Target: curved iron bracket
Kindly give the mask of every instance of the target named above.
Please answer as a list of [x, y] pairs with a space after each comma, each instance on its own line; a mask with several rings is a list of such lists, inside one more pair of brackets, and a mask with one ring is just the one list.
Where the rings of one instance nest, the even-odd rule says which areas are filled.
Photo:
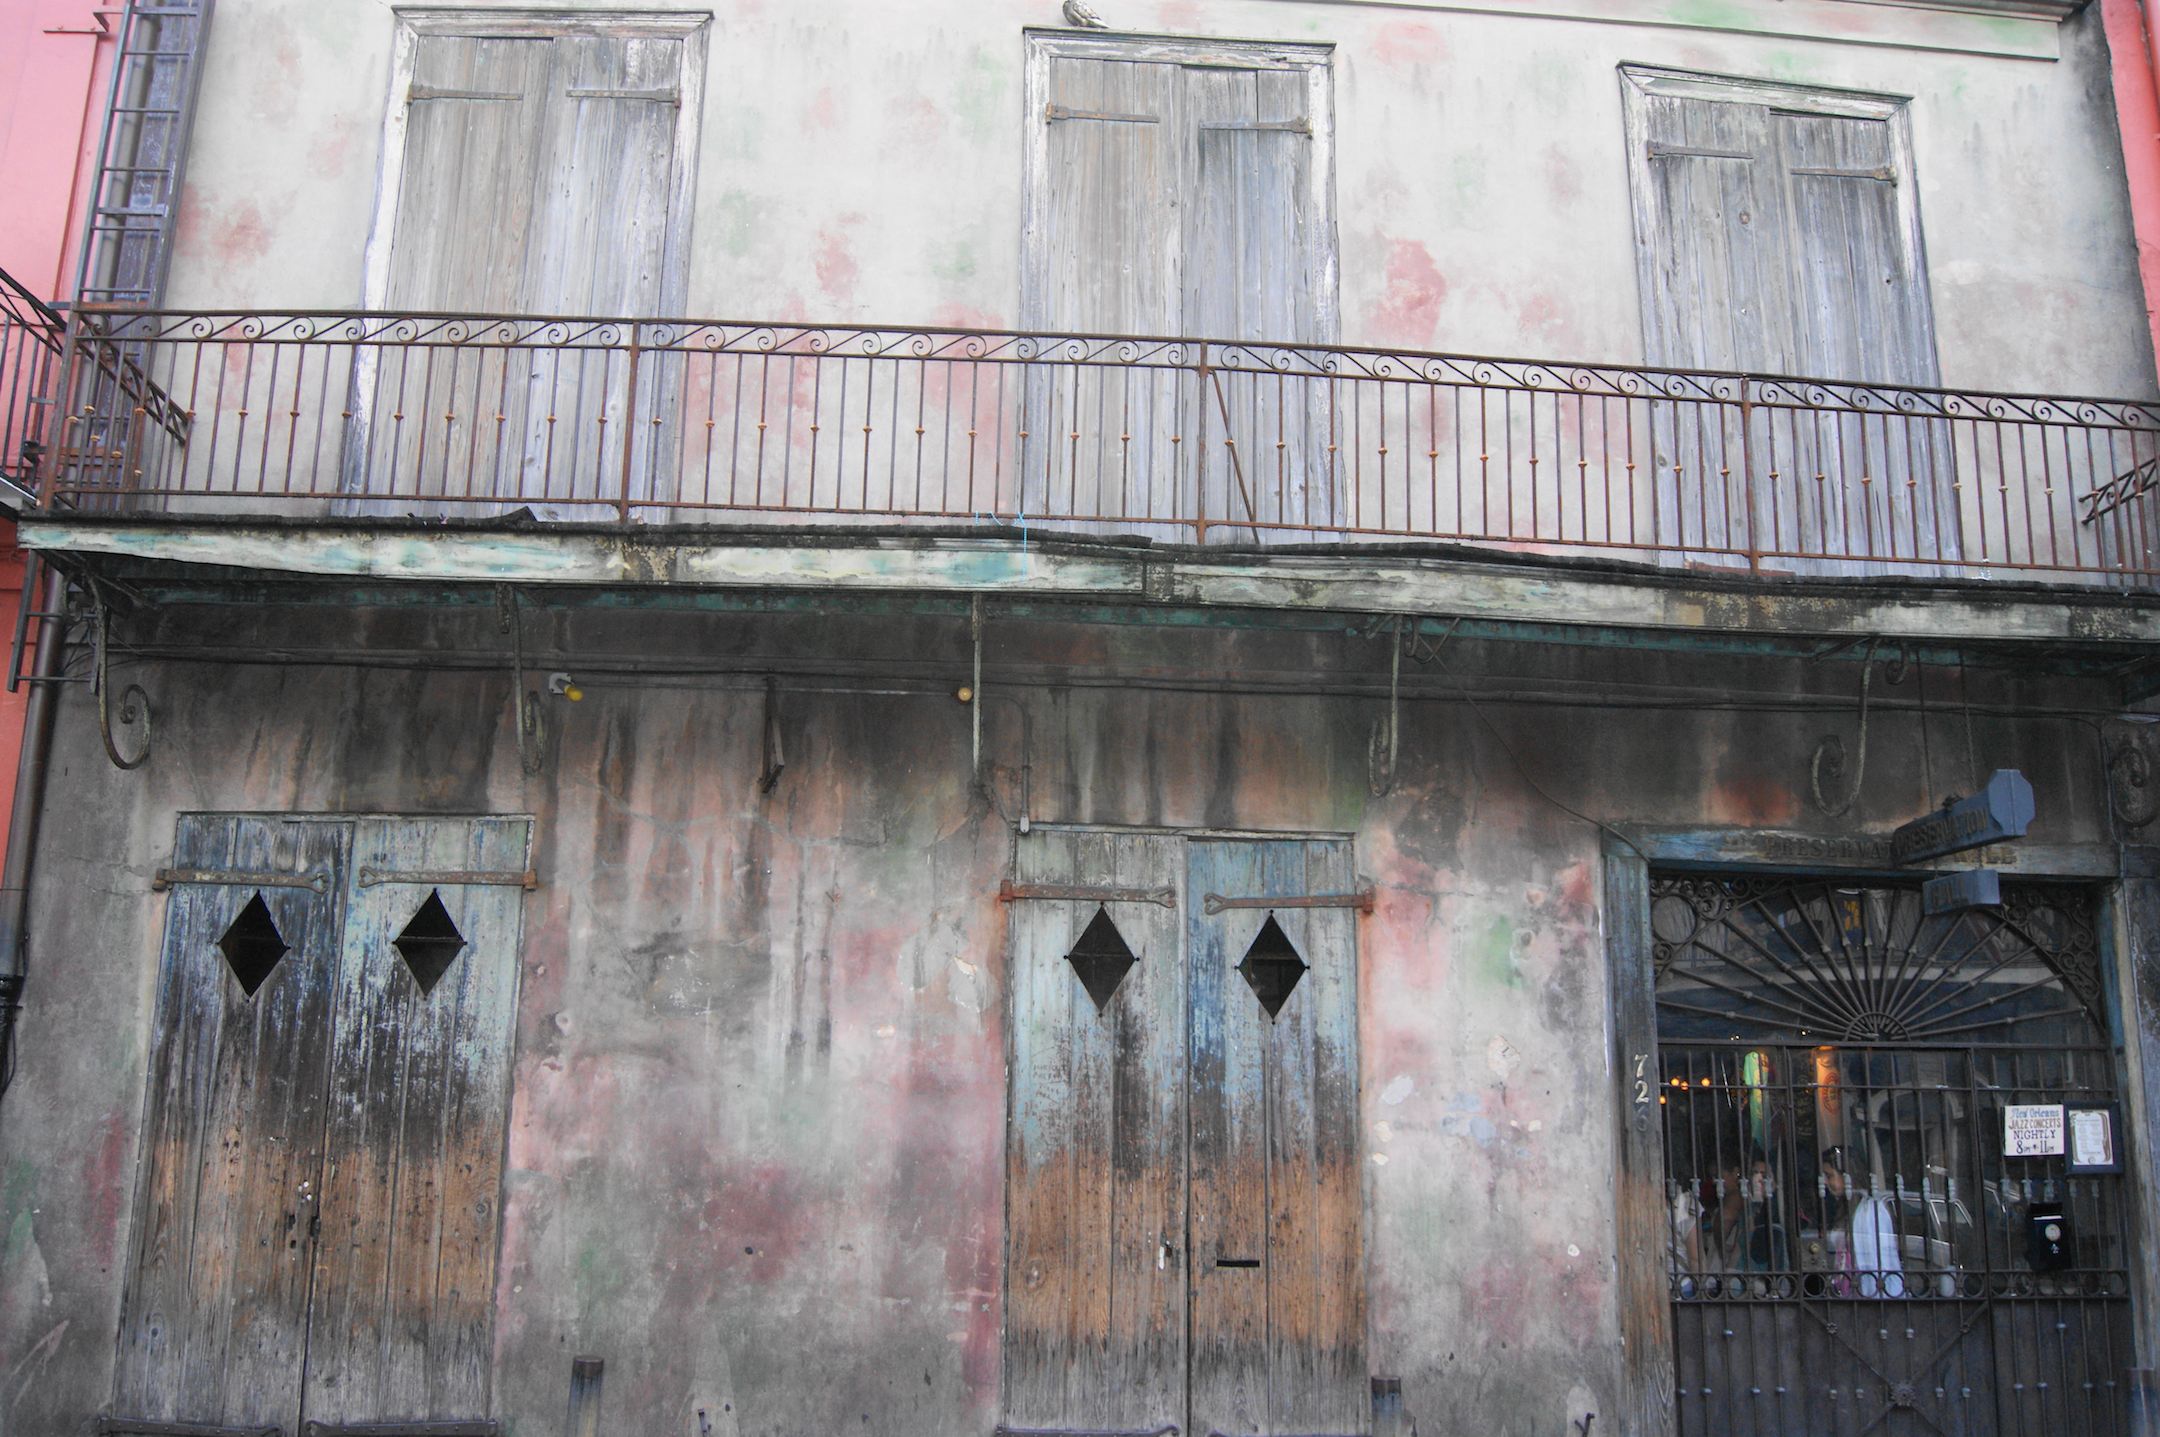
[[[101, 739], [110, 763], [124, 772], [139, 768], [151, 754], [153, 713], [148, 694], [139, 684], [129, 683], [121, 693], [116, 712], [109, 673], [110, 639], [110, 607], [100, 598], [97, 602], [93, 628], [95, 649], [94, 688]], [[139, 737], [131, 744], [123, 745], [120, 734], [139, 730]], [[116, 718], [120, 733], [116, 735]]]

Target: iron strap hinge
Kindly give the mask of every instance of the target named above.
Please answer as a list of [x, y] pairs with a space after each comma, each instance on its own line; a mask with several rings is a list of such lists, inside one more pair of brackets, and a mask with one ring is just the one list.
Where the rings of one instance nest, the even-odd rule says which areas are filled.
[[495, 1420], [336, 1423], [310, 1419], [302, 1424], [302, 1437], [500, 1437], [501, 1427]]
[[[324, 872], [306, 873], [188, 868], [160, 868], [153, 876], [151, 885], [154, 891], [164, 891], [178, 885], [219, 885], [262, 888], [267, 887], [302, 888], [321, 894], [328, 891], [330, 877]], [[250, 1428], [218, 1430], [258, 1430]]]
[[451, 886], [465, 885], [514, 886], [533, 892], [538, 886], [538, 876], [535, 870], [464, 870], [408, 871], [361, 867], [357, 881], [358, 886], [364, 888], [388, 884]]
[[998, 901], [1002, 903], [1021, 901], [1056, 901], [1150, 903], [1174, 910], [1177, 905], [1175, 888], [1165, 887], [1148, 889], [1056, 884], [1022, 884], [1006, 880], [999, 886]]
[[282, 1428], [277, 1425], [226, 1425], [180, 1422], [157, 1419], [134, 1419], [110, 1415], [97, 1418], [94, 1430], [103, 1437], [282, 1437]]
[[1149, 124], [1160, 123], [1160, 117], [1146, 114], [1084, 110], [1051, 103], [1045, 106], [1045, 121], [1050, 122], [1085, 120], [1118, 123]]
[[1349, 908], [1369, 916], [1375, 911], [1375, 889], [1368, 887], [1357, 892], [1292, 896], [1265, 896], [1231, 897], [1210, 893], [1205, 896], [1203, 906], [1206, 914], [1215, 915], [1231, 909], [1302, 909]]
[[1179, 1437], [1180, 1429], [1175, 1423], [1147, 1429], [1048, 1428], [1007, 1426], [1002, 1424], [994, 1429], [994, 1437]]

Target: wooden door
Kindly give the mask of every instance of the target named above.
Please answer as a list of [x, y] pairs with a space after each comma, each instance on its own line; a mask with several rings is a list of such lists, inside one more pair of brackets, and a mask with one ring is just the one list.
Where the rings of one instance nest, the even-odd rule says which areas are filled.
[[[1185, 1211], [1185, 995], [1176, 910], [1147, 901], [1025, 901], [1012, 904], [1010, 966], [1012, 1001], [1008, 1151], [1005, 1406], [1007, 1429], [1144, 1431], [1183, 1426], [1186, 1370]], [[1025, 884], [1110, 886], [1138, 891], [1176, 891], [1181, 845], [1166, 836], [1045, 832], [1023, 841], [1018, 879]]]
[[488, 1413], [499, 1199], [507, 1121], [521, 899], [530, 823], [516, 819], [291, 819], [189, 815], [180, 820], [159, 982], [135, 1229], [123, 1305], [113, 1411], [124, 1421], [241, 1425], [479, 1419]]
[[[1011, 1022], [1004, 1433], [1356, 1434], [1370, 1431], [1365, 1353], [1361, 1175], [1357, 1156], [1355, 915], [1347, 909], [1253, 907], [1251, 901], [1347, 892], [1353, 885], [1349, 845], [1322, 840], [1187, 842], [1170, 836], [1042, 832], [1022, 843], [1011, 922]], [[1238, 903], [1208, 914], [1207, 895]]]
[[1210, 897], [1231, 901], [1348, 893], [1354, 886], [1350, 847], [1341, 841], [1194, 842], [1186, 885], [1191, 1005], [1190, 1071], [1191, 1383], [1189, 1432], [1200, 1434], [1354, 1434], [1370, 1432], [1357, 1085], [1355, 911], [1345, 908], [1211, 907]]
[[529, 825], [521, 819], [362, 819], [353, 840], [352, 888], [341, 948], [322, 1187], [321, 1236], [313, 1279], [305, 1407], [311, 1421], [351, 1422], [479, 1419], [488, 1413], [499, 1209], [517, 985], [522, 890], [505, 879], [526, 868]]
[[291, 1432], [299, 1418], [309, 1276], [313, 1262], [327, 1079], [327, 1035], [335, 990], [350, 833], [344, 824], [188, 814], [179, 823], [172, 868], [183, 871], [170, 891], [155, 1013], [133, 1235], [122, 1308], [113, 1411], [131, 1418], [233, 1425], [276, 1424]]

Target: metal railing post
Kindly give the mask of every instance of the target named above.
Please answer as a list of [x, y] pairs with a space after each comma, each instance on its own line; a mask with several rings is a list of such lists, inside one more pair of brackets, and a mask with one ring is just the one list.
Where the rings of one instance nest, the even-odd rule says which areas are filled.
[[632, 473], [636, 444], [640, 365], [642, 350], [642, 322], [631, 322], [627, 383], [620, 441], [623, 450], [620, 471], [620, 491], [617, 502], [618, 521], [626, 527], [630, 521], [630, 496]]
[[1209, 359], [1209, 345], [1203, 340], [1200, 344], [1195, 397], [1195, 402], [1199, 412], [1199, 426], [1193, 450], [1193, 461], [1195, 468], [1195, 522], [1196, 544], [1205, 546], [1208, 525], [1205, 489], [1209, 437], [1208, 414], [1208, 395], [1212, 371]]
[[1756, 473], [1752, 460], [1752, 376], [1742, 375], [1740, 384], [1741, 466], [1746, 495], [1746, 507], [1748, 528], [1746, 553], [1751, 573], [1761, 572], [1760, 514], [1757, 499]]
[[54, 380], [50, 400], [52, 411], [46, 432], [38, 495], [40, 509], [51, 510], [54, 506], [63, 454], [69, 447], [69, 436], [79, 424], [73, 397], [76, 391], [75, 368], [80, 346], [80, 330], [85, 320], [81, 309], [69, 309], [59, 360], [54, 368]]

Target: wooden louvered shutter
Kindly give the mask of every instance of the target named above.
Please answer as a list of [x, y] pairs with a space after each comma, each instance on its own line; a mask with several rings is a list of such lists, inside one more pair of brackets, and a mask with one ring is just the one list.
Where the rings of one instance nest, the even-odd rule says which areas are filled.
[[[1182, 332], [1214, 339], [1281, 344], [1320, 342], [1319, 289], [1326, 276], [1308, 204], [1314, 148], [1307, 78], [1302, 72], [1195, 67], [1183, 69], [1190, 201], [1184, 219], [1185, 274]], [[1307, 385], [1288, 385], [1249, 370], [1214, 377], [1201, 398], [1210, 431], [1237, 441], [1206, 446], [1201, 490], [1209, 517], [1229, 525], [1294, 523], [1315, 517], [1307, 489], [1315, 458], [1324, 458], [1324, 421], [1315, 424]], [[1249, 529], [1240, 538], [1275, 532]]]
[[[1898, 148], [1889, 120], [1781, 109], [1768, 100], [1631, 91], [1634, 128], [1647, 357], [1651, 365], [1904, 385], [1932, 385], [1938, 376], [1925, 283], [1900, 190]], [[1883, 572], [1899, 557], [1948, 557], [1959, 551], [1944, 435], [1926, 422], [1868, 420], [1775, 408], [1755, 413], [1745, 434], [1732, 407], [1691, 400], [1696, 387], [1684, 382], [1653, 407], [1655, 536], [1687, 547], [1831, 556], [1778, 562], [1814, 572]]]
[[[1183, 256], [1176, 223], [1181, 153], [1175, 66], [1060, 57], [1049, 65], [1049, 98], [1040, 120], [1048, 132], [1040, 274], [1030, 291], [1031, 326], [1089, 334], [1170, 335], [1178, 333]], [[1112, 528], [1130, 528], [1119, 520], [1171, 516], [1177, 507], [1178, 450], [1169, 442], [1192, 403], [1192, 386], [1177, 370], [1046, 363], [1030, 367], [1020, 465], [1023, 512], [1099, 517]]]

